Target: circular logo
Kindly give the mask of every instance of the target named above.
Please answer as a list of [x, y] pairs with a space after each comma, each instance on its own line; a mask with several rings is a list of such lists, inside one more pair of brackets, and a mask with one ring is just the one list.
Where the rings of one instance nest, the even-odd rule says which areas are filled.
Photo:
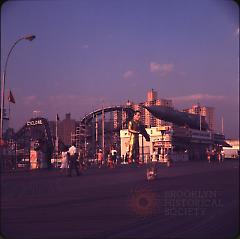
[[155, 211], [156, 213], [157, 205], [156, 194], [148, 189], [140, 189], [134, 191], [132, 196], [130, 200], [130, 205], [133, 212], [140, 216], [148, 216], [154, 214]]

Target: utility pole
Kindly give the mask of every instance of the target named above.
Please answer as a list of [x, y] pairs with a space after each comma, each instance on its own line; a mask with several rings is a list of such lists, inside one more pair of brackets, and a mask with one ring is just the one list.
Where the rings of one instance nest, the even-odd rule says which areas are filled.
[[84, 137], [84, 153], [86, 159], [87, 153], [87, 134], [86, 130], [87, 132], [86, 119], [86, 113], [85, 115], [85, 122], [84, 120], [85, 124]]
[[104, 107], [102, 107], [102, 147], [103, 157], [105, 157], [105, 142], [104, 138], [105, 134], [104, 136], [105, 132], [104, 133], [105, 130], [105, 123], [104, 125], [105, 118], [104, 111]]
[[56, 115], [56, 137], [55, 146], [56, 156], [56, 160], [55, 167], [57, 167], [58, 161], [58, 115]]
[[96, 154], [97, 156], [98, 144], [98, 118], [96, 113], [95, 120], [95, 133], [96, 137], [95, 141], [96, 149]]
[[121, 128], [123, 131], [123, 117], [124, 119], [123, 114], [123, 109], [122, 107], [121, 118]]
[[3, 75], [1, 83], [1, 98], [0, 117], [0, 141], [3, 140], [3, 134], [4, 128], [3, 122], [5, 111], [4, 113], [5, 107], [4, 103], [5, 99], [5, 88], [6, 76], [8, 61], [12, 51], [13, 51], [14, 48], [20, 41], [25, 40], [31, 41], [35, 39], [37, 37], [34, 35], [30, 35], [19, 38], [16, 42], [15, 40], [15, 42], [10, 49], [7, 56], [3, 70]]
[[200, 121], [202, 121], [201, 116], [201, 107], [199, 102], [198, 101], [197, 111], [198, 109], [197, 113], [199, 113], [199, 129], [201, 132], [202, 125], [201, 127], [202, 122]]
[[199, 112], [199, 116], [200, 128], [200, 132], [201, 130], [201, 114]]

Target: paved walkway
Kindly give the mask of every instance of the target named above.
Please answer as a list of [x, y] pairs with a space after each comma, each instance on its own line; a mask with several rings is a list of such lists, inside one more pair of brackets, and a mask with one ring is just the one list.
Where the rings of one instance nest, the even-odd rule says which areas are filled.
[[124, 165], [114, 169], [99, 168], [91, 168], [83, 172], [83, 176], [70, 178], [62, 175], [56, 170], [51, 171], [45, 170], [27, 172], [3, 173], [1, 177], [1, 231], [6, 238], [143, 238], [230, 238], [237, 234], [239, 222], [239, 162], [231, 161], [223, 163], [191, 162], [178, 163], [168, 168], [163, 165], [159, 166], [157, 180], [150, 182], [146, 181], [146, 166], [139, 167]]

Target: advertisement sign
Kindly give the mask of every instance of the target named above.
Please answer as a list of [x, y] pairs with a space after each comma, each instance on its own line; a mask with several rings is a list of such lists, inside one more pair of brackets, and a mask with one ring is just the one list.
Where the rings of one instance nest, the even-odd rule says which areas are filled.
[[29, 121], [25, 124], [28, 126], [42, 125], [43, 124], [41, 119], [37, 119], [39, 120], [35, 120]]
[[36, 169], [37, 167], [37, 152], [34, 150], [30, 150], [30, 169]]

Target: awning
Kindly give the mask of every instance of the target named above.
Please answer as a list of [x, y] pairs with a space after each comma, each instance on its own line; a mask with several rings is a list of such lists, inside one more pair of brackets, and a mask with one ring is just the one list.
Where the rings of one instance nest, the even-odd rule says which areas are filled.
[[222, 146], [223, 147], [228, 147], [232, 148], [232, 146], [225, 141], [214, 141], [214, 144], [217, 144]]
[[226, 142], [224, 140], [221, 145], [224, 147], [228, 147], [232, 148], [232, 146]]

